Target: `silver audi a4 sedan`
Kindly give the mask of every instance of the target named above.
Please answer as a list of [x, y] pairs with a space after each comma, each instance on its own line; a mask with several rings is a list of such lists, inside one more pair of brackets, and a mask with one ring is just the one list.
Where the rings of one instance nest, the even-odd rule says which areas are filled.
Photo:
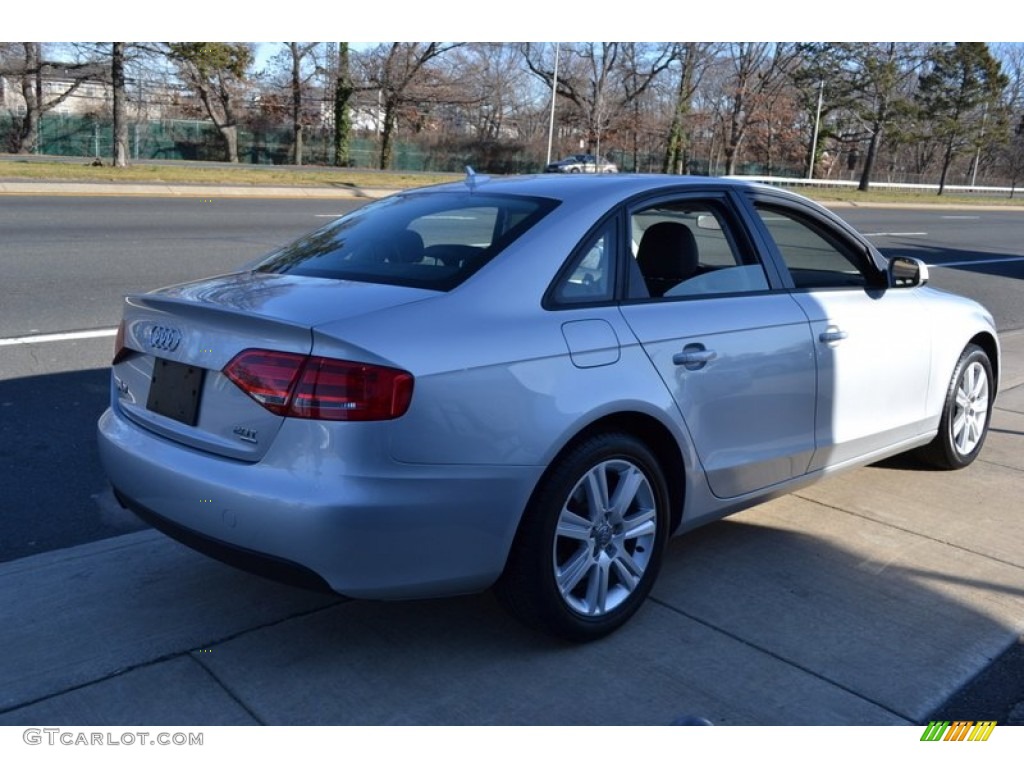
[[548, 632], [578, 640], [600, 637], [624, 623], [644, 601], [658, 572], [667, 538], [844, 469], [913, 449], [933, 465], [953, 469], [968, 465], [982, 449], [999, 378], [999, 344], [991, 315], [975, 302], [927, 287], [927, 267], [913, 258], [886, 259], [838, 217], [795, 194], [733, 180], [664, 176], [582, 175], [493, 179], [471, 175], [463, 182], [405, 192], [368, 205], [234, 273], [127, 297], [112, 369], [112, 403], [99, 422], [100, 456], [120, 501], [155, 526], [201, 551], [258, 572], [360, 598], [393, 599], [462, 594], [493, 587], [515, 616]]

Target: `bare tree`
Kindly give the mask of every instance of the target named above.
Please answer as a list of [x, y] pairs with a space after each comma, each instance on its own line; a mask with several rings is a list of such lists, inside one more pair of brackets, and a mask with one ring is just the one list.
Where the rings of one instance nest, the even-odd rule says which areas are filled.
[[403, 107], [416, 101], [429, 99], [432, 88], [436, 83], [432, 78], [427, 64], [462, 44], [436, 42], [418, 43], [392, 42], [381, 44], [362, 57], [363, 77], [367, 89], [378, 91], [383, 112], [379, 161], [379, 168], [383, 170], [391, 167], [394, 135], [399, 112]]
[[125, 42], [113, 42], [112, 46], [111, 65], [111, 75], [113, 103], [113, 163], [115, 167], [127, 167], [128, 153], [128, 137], [126, 113], [125, 72]]
[[[675, 56], [675, 48], [670, 45], [654, 46], [644, 50], [653, 54], [649, 56], [638, 56], [639, 50], [634, 43], [605, 42], [569, 44], [563, 47], [556, 92], [574, 106], [588, 147], [594, 153], [601, 153], [602, 136], [615, 122], [625, 117], [626, 108], [649, 90], [657, 77], [669, 67]], [[527, 43], [522, 49], [528, 68], [550, 88], [555, 80], [553, 62], [545, 59], [542, 49]]]
[[533, 94], [528, 92], [525, 72], [516, 46], [506, 43], [469, 43], [453, 55], [454, 63], [459, 72], [458, 80], [462, 92], [458, 98], [467, 108], [467, 117], [473, 134], [482, 141], [496, 141], [508, 134], [511, 123], [517, 123], [524, 112], [535, 109]]
[[784, 44], [763, 42], [751, 43], [730, 43], [727, 47], [731, 76], [726, 97], [725, 134], [725, 175], [735, 174], [739, 149], [759, 109], [778, 97], [785, 85], [787, 70], [798, 55], [793, 47]]
[[[73, 62], [62, 62], [46, 59], [43, 44], [38, 42], [24, 42], [5, 45], [6, 50], [0, 74], [16, 79], [25, 107], [24, 115], [13, 115], [13, 129], [10, 143], [14, 152], [21, 154], [29, 154], [35, 150], [39, 142], [39, 130], [42, 116], [72, 97], [86, 81], [97, 76], [97, 63], [84, 58]], [[50, 96], [44, 95], [44, 75], [53, 75], [45, 79], [51, 88], [59, 83], [64, 86], [59, 92], [50, 91]]]
[[253, 57], [251, 43], [188, 42], [165, 44], [168, 57], [176, 64], [182, 80], [196, 92], [206, 112], [220, 133], [225, 145], [225, 159], [233, 163], [239, 162], [237, 129], [239, 118], [239, 100]]
[[676, 44], [679, 48], [676, 57], [682, 63], [675, 94], [674, 105], [662, 169], [663, 173], [683, 173], [686, 167], [689, 138], [686, 122], [691, 110], [693, 99], [705, 70], [714, 54], [714, 44], [689, 42]]
[[288, 57], [290, 73], [290, 108], [293, 140], [292, 151], [292, 162], [296, 165], [303, 165], [304, 93], [307, 86], [316, 73], [315, 68], [307, 66], [318, 44], [313, 42], [302, 43], [290, 42], [284, 44]]

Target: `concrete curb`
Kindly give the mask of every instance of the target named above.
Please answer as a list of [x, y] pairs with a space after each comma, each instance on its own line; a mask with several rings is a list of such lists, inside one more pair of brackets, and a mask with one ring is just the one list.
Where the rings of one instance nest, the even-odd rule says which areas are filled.
[[[119, 196], [142, 195], [165, 197], [231, 197], [337, 199], [377, 199], [401, 192], [404, 188], [380, 188], [351, 186], [325, 187], [260, 186], [165, 183], [30, 181], [0, 180], [0, 195], [91, 196]], [[818, 200], [827, 208], [841, 209], [845, 208], [926, 210], [930, 209], [953, 210], [966, 208], [982, 211], [1024, 211], [1024, 205], [993, 205], [982, 203], [928, 203], [870, 202]]]
[[203, 198], [227, 197], [242, 198], [373, 199], [377, 199], [402, 191], [398, 189], [347, 187], [304, 187], [166, 184], [158, 183], [150, 184], [113, 182], [104, 184], [96, 183], [61, 182], [9, 182], [0, 182], [0, 195], [56, 196], [132, 196]]

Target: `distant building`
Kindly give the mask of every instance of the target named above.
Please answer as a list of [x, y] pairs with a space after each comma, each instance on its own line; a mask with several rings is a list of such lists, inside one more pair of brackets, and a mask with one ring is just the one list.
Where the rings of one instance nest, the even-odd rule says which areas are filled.
[[[74, 88], [72, 93], [51, 109], [48, 113], [69, 116], [106, 115], [112, 111], [113, 95], [109, 67], [97, 63], [83, 67], [74, 67], [70, 65], [45, 65], [40, 78], [43, 103], [52, 102]], [[136, 119], [162, 119], [169, 108], [175, 107], [181, 100], [181, 89], [160, 81], [144, 81], [128, 78], [126, 82], [126, 104], [129, 116]], [[22, 116], [27, 112], [19, 75], [0, 75], [0, 108], [12, 115]]]

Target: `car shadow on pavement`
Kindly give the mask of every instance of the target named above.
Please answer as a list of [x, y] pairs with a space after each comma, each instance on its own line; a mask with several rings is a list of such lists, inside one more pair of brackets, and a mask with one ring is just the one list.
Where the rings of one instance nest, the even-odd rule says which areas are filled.
[[[934, 268], [947, 268], [978, 273], [991, 276], [1024, 279], [1024, 261], [1019, 260], [1021, 253], [1017, 251], [980, 251], [952, 248], [923, 247], [915, 244], [913, 239], [905, 239], [905, 246], [879, 248], [886, 257], [902, 256], [922, 259]], [[899, 238], [895, 237], [890, 240], [895, 243], [901, 242]], [[1011, 257], [1018, 260], [1010, 261]]]
[[4, 508], [0, 525], [0, 562], [142, 529], [147, 526], [115, 504], [100, 466], [96, 442], [96, 422], [109, 402], [109, 368], [99, 368], [0, 380], [0, 504]]
[[[894, 460], [840, 476], [671, 540], [652, 596], [625, 627], [603, 640], [579, 646], [549, 639], [523, 627], [505, 614], [491, 594], [410, 602], [351, 601], [285, 587], [208, 560], [151, 530], [0, 566], [0, 604], [10, 605], [10, 620], [0, 627], [0, 724], [132, 725], [137, 723], [343, 725], [392, 724], [667, 724], [686, 717], [703, 717], [716, 724], [904, 724], [922, 721], [1020, 636], [1024, 609], [1024, 530], [1008, 505], [995, 504], [999, 487], [1013, 487], [1015, 469], [981, 461], [957, 473], [919, 473], [916, 467]], [[95, 422], [108, 399], [106, 369], [0, 381], [5, 542], [11, 521], [27, 506], [48, 530], [72, 524], [103, 484], [94, 449]], [[992, 449], [1012, 448], [1013, 437], [996, 434]], [[965, 498], [974, 500], [970, 518], [963, 517]]]

